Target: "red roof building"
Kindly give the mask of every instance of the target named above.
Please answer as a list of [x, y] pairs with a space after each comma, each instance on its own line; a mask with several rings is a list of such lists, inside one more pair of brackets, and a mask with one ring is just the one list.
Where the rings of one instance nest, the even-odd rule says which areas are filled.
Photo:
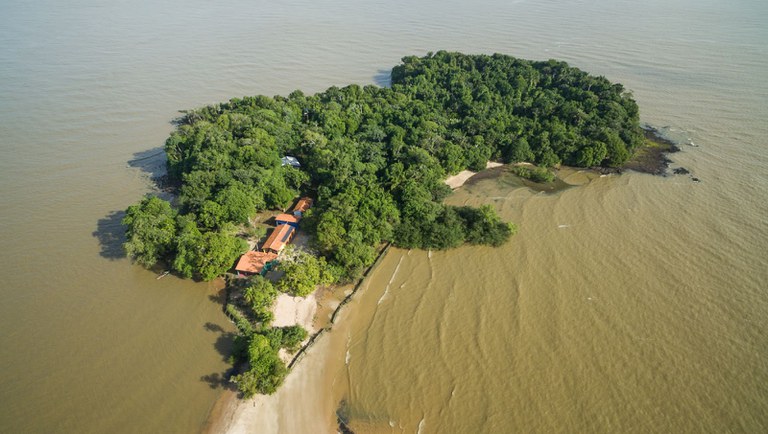
[[278, 227], [280, 225], [287, 224], [298, 228], [298, 223], [301, 216], [297, 216], [289, 214], [280, 214], [275, 217], [275, 223]]
[[276, 254], [283, 250], [286, 244], [289, 243], [295, 234], [295, 227], [288, 224], [283, 224], [276, 227], [272, 232], [265, 242], [262, 248], [263, 252], [270, 252]]
[[235, 267], [235, 270], [238, 275], [242, 275], [249, 276], [261, 273], [267, 263], [276, 259], [278, 254], [267, 252], [247, 251], [240, 259]]
[[293, 214], [297, 216], [297, 217], [301, 217], [303, 213], [311, 207], [313, 203], [312, 199], [308, 197], [302, 197], [297, 203], [293, 210]]

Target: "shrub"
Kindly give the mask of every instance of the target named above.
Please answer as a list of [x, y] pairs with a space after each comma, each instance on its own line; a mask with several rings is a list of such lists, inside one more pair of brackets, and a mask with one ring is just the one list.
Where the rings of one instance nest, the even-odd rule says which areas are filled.
[[522, 178], [528, 179], [537, 183], [552, 182], [556, 179], [555, 175], [547, 169], [538, 167], [531, 168], [519, 166], [513, 169], [513, 173]]

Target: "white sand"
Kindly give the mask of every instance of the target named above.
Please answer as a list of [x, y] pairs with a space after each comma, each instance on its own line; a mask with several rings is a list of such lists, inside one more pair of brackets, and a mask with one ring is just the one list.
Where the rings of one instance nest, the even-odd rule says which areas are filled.
[[245, 434], [251, 432], [258, 432], [254, 428], [263, 433], [278, 433], [279, 406], [279, 399], [275, 396], [258, 395], [248, 400], [241, 402], [237, 405], [231, 417], [230, 426], [226, 427], [224, 432], [231, 434]]
[[329, 352], [328, 339], [321, 339], [308, 352], [307, 356], [299, 363], [294, 368], [286, 378], [284, 383], [275, 394], [270, 396], [258, 395], [245, 401], [233, 400], [228, 405], [228, 409], [220, 414], [218, 424], [210, 426], [209, 433], [245, 434], [250, 433], [305, 433], [330, 434], [336, 432], [335, 412], [338, 402], [330, 396], [333, 379], [326, 371], [327, 367], [323, 361]]
[[[468, 170], [464, 170], [455, 175], [448, 177], [444, 182], [452, 189], [456, 189], [464, 185], [464, 183], [478, 173]], [[486, 169], [502, 166], [502, 163], [488, 161], [486, 165]]]
[[462, 186], [466, 181], [477, 173], [469, 170], [464, 170], [455, 175], [449, 177], [444, 181], [447, 185], [453, 189], [456, 189]]
[[304, 328], [311, 334], [315, 332], [314, 325], [314, 319], [317, 308], [317, 300], [314, 292], [305, 297], [295, 297], [285, 294], [280, 294], [277, 298], [273, 309], [274, 317], [272, 325], [276, 327], [281, 327], [295, 325], [300, 325]]

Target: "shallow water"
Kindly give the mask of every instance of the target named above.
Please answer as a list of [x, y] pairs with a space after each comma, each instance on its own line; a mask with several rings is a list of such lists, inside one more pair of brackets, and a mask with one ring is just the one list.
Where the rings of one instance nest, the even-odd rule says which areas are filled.
[[[695, 197], [700, 184], [636, 175], [595, 179], [588, 184], [553, 195], [507, 189], [503, 182], [488, 179], [451, 197], [452, 203], [492, 203], [523, 228], [513, 241], [497, 250], [477, 247], [445, 252], [401, 252], [392, 254], [369, 280], [369, 291], [352, 332], [348, 370], [350, 411], [356, 432], [415, 432], [421, 424], [424, 432], [683, 432], [762, 431], [766, 424], [766, 339], [764, 335], [766, 304], [761, 284], [767, 277], [756, 257], [745, 261], [739, 255], [744, 248], [762, 249], [745, 234], [712, 230], [713, 219], [695, 217], [712, 207]], [[672, 214], [670, 203], [687, 200], [686, 212]], [[388, 297], [374, 306], [374, 300], [385, 291]], [[661, 189], [655, 201], [647, 192]], [[652, 220], [638, 219], [637, 215], [652, 215]]]
[[354, 424], [362, 431], [399, 431], [398, 425], [423, 432], [543, 431], [764, 431], [766, 427], [766, 293], [766, 138], [768, 111], [768, 8], [763, 1], [574, 1], [386, 2], [379, 1], [211, 2], [25, 2], [9, 0], [0, 5], [0, 220], [2, 294], [0, 348], [0, 432], [188, 432], [198, 430], [218, 393], [216, 377], [225, 370], [226, 334], [232, 329], [214, 299], [218, 288], [167, 277], [161, 280], [120, 256], [120, 212], [151, 189], [148, 177], [161, 171], [163, 161], [156, 155], [178, 111], [246, 94], [286, 94], [297, 87], [311, 93], [333, 85], [387, 83], [387, 71], [403, 56], [441, 49], [478, 53], [501, 52], [531, 59], [557, 58], [624, 84], [636, 95], [644, 121], [663, 127], [675, 139], [697, 143], [672, 158], [703, 181], [697, 185], [686, 176], [659, 178], [636, 174], [594, 179], [555, 195], [513, 189], [503, 179], [482, 181], [450, 197], [451, 203], [491, 203], [522, 229], [512, 242], [499, 249], [466, 248], [448, 252], [393, 252], [370, 280], [370, 288], [347, 320], [353, 325], [345, 380], [334, 381], [333, 395], [347, 397]]

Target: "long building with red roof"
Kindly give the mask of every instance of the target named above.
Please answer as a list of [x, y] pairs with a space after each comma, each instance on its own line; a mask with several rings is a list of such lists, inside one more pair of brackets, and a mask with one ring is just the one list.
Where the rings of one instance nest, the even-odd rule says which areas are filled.
[[284, 248], [292, 239], [295, 234], [296, 227], [286, 224], [282, 224], [275, 228], [267, 239], [262, 247], [262, 251], [277, 254], [281, 252]]

